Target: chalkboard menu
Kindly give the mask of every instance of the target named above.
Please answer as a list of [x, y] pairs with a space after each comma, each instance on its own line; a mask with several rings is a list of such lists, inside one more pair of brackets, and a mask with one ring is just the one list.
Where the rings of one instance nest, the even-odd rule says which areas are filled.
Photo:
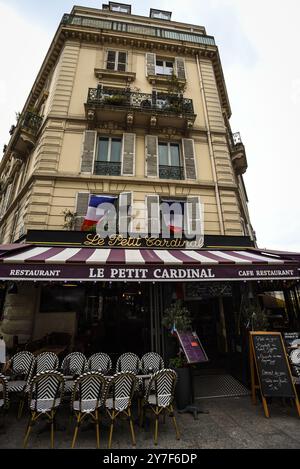
[[[296, 407], [300, 416], [300, 408], [297, 395], [293, 381], [284, 345], [281, 334], [276, 332], [250, 332], [250, 359], [252, 383], [252, 397], [255, 404], [255, 389], [260, 389], [264, 408], [266, 416], [269, 417], [268, 408], [266, 398], [273, 397], [292, 398], [296, 400]], [[255, 384], [255, 368], [259, 385]]]
[[185, 332], [181, 332], [177, 331], [178, 338], [187, 360], [189, 364], [199, 363], [208, 361], [208, 358], [202, 345], [196, 333], [197, 332], [191, 332], [189, 331]]

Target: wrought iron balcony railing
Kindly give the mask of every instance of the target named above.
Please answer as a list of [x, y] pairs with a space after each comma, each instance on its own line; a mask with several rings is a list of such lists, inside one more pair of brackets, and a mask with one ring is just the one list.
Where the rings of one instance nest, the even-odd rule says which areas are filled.
[[28, 130], [35, 135], [36, 135], [40, 128], [42, 123], [43, 118], [40, 116], [32, 112], [26, 110], [25, 114], [20, 117], [20, 127], [25, 129]]
[[121, 174], [121, 163], [117, 162], [112, 162], [96, 161], [94, 167], [94, 174], [97, 175], [101, 175], [120, 176]]
[[162, 179], [184, 180], [184, 171], [183, 167], [179, 166], [174, 166], [160, 165], [159, 168], [159, 178]]
[[61, 24], [75, 26], [84, 27], [92, 29], [104, 30], [108, 30], [116, 32], [140, 35], [145, 36], [149, 36], [163, 39], [181, 41], [214, 46], [215, 42], [214, 37], [195, 33], [191, 33], [184, 31], [174, 30], [163, 28], [140, 25], [140, 24], [106, 20], [83, 16], [66, 14], [62, 18]]
[[155, 92], [151, 94], [136, 92], [132, 92], [129, 90], [104, 89], [100, 88], [90, 88], [88, 93], [87, 104], [98, 107], [112, 106], [118, 108], [125, 108], [129, 110], [152, 111], [163, 113], [174, 114], [194, 115], [193, 101], [189, 99], [174, 94], [160, 93]]

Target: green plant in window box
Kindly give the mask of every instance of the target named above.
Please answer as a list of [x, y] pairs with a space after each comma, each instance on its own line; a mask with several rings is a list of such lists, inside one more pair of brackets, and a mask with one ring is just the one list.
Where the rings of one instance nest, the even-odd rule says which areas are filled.
[[117, 95], [106, 96], [103, 103], [111, 105], [122, 106], [126, 105], [127, 101], [127, 100], [126, 96], [119, 94], [115, 94]]

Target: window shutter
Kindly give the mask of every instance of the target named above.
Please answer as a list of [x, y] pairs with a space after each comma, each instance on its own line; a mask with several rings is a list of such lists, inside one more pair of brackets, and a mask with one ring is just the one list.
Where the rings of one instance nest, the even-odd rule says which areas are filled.
[[186, 179], [191, 179], [195, 180], [196, 178], [195, 152], [194, 143], [193, 139], [183, 139], [182, 141], [183, 155], [185, 174]]
[[153, 236], [157, 236], [160, 234], [161, 228], [160, 219], [160, 215], [159, 196], [157, 195], [147, 195], [146, 198], [147, 213], [148, 225], [148, 231], [149, 235]]
[[191, 235], [193, 234], [201, 237], [204, 233], [204, 223], [202, 207], [201, 201], [199, 196], [188, 196], [187, 199], [185, 219], [186, 221], [186, 226], [185, 231], [186, 229], [187, 234]]
[[81, 230], [81, 226], [86, 215], [89, 202], [90, 194], [88, 193], [79, 193], [81, 192], [77, 193], [76, 210], [76, 216], [74, 230], [79, 231]]
[[93, 171], [94, 154], [95, 148], [96, 135], [97, 135], [96, 131], [94, 131], [86, 130], [84, 134], [83, 150], [81, 164], [81, 172], [84, 173], [92, 173]]
[[9, 204], [11, 196], [12, 188], [12, 184], [9, 184], [6, 190], [2, 211], [2, 215], [4, 215], [6, 211], [9, 206]]
[[133, 196], [132, 192], [125, 192], [120, 194], [119, 199], [119, 233], [123, 235], [123, 236], [127, 236], [128, 234], [131, 230], [131, 220], [132, 210]]
[[158, 165], [159, 164], [158, 159], [158, 138], [159, 137], [147, 135], [149, 136], [146, 136], [146, 158], [147, 176], [150, 177], [154, 177], [158, 178], [159, 174]]
[[123, 136], [122, 159], [122, 169], [121, 171], [123, 176], [134, 176], [135, 174], [135, 151], [136, 135], [131, 133], [124, 133]]
[[156, 54], [154, 53], [146, 53], [146, 76], [148, 76], [155, 75], [156, 59]]
[[185, 62], [183, 58], [179, 57], [178, 57], [176, 58], [175, 59], [175, 69], [177, 77], [181, 80], [186, 80]]

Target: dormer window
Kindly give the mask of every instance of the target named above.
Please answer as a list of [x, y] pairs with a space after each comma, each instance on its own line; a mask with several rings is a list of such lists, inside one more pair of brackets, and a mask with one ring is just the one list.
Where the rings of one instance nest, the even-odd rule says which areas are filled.
[[160, 10], [151, 9], [150, 12], [150, 18], [166, 20], [170, 21], [171, 20], [172, 12], [171, 12]]
[[131, 5], [123, 4], [121, 3], [109, 2], [109, 7], [110, 11], [122, 13], [131, 14]]

